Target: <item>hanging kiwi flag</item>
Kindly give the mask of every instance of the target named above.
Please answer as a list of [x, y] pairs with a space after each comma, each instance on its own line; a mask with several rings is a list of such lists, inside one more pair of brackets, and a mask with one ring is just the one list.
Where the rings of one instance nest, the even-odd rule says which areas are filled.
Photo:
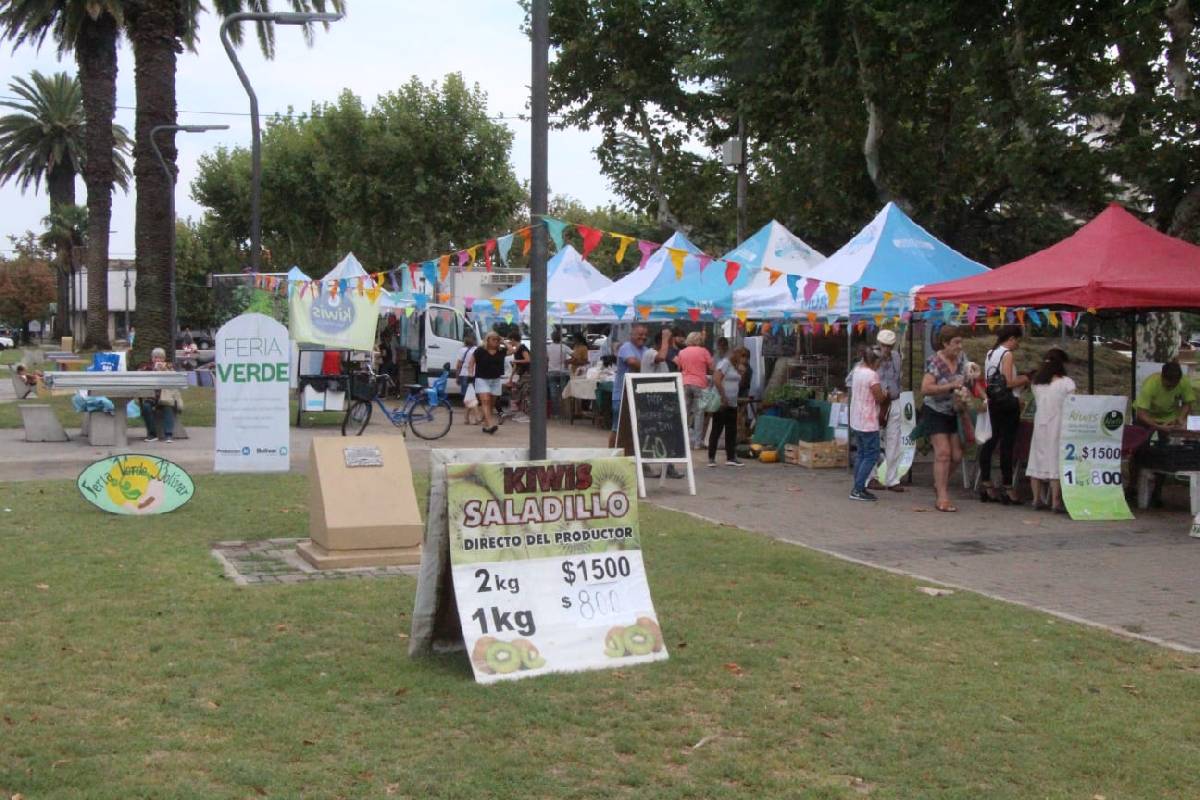
[[552, 450], [547, 461], [525, 461], [525, 451], [485, 450], [441, 450], [432, 455], [430, 515], [424, 542], [410, 647], [413, 656], [462, 645], [478, 682], [489, 683], [554, 673], [629, 666], [668, 658], [647, 581], [641, 552], [635, 463], [611, 450]]

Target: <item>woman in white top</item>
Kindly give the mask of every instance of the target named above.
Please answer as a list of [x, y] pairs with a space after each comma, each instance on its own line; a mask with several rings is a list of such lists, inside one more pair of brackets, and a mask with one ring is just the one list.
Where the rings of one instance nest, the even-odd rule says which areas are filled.
[[[984, 368], [984, 376], [987, 388], [988, 411], [992, 427], [992, 437], [978, 449], [980, 487], [979, 496], [981, 502], [998, 501], [1005, 505], [1023, 505], [1017, 490], [1013, 485], [1013, 457], [1021, 416], [1020, 400], [1014, 390], [1019, 390], [1029, 383], [1029, 376], [1016, 374], [1014, 351], [1018, 348], [1023, 332], [1021, 326], [1005, 325], [998, 330], [996, 346], [988, 353]], [[1002, 492], [992, 484], [991, 475], [992, 455], [999, 449], [1002, 480], [1006, 491]]]
[[[473, 333], [467, 333], [464, 338], [464, 344], [457, 357], [454, 367], [456, 374], [461, 398], [466, 399], [467, 388], [473, 383], [474, 364], [470, 357], [476, 346], [476, 341]], [[475, 409], [468, 406], [466, 410], [466, 424], [471, 425], [482, 420], [475, 420]]]
[[[1035, 418], [1027, 474], [1030, 479], [1035, 510], [1050, 507], [1057, 513], [1065, 513], [1061, 499], [1059, 451], [1060, 447], [1060, 424], [1065, 399], [1076, 391], [1076, 384], [1066, 373], [1067, 354], [1059, 348], [1052, 348], [1046, 352], [1040, 367], [1032, 379], [1032, 390], [1036, 404]], [[1050, 484], [1051, 500], [1049, 505], [1042, 502], [1043, 490], [1046, 481]]]
[[560, 418], [562, 410], [562, 397], [563, 391], [570, 379], [569, 366], [571, 351], [562, 341], [562, 335], [560, 330], [556, 328], [551, 335], [551, 341], [547, 346], [547, 385], [552, 415]]

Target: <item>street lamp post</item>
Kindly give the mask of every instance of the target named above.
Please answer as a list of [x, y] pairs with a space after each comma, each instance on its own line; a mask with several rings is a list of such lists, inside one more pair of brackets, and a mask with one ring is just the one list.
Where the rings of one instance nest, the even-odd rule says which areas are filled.
[[225, 50], [249, 98], [252, 135], [251, 162], [250, 258], [250, 267], [253, 272], [259, 272], [261, 265], [261, 141], [257, 97], [239, 61], [229, 36], [230, 27], [244, 21], [269, 22], [282, 25], [306, 25], [313, 22], [329, 23], [339, 20], [344, 16], [338, 13], [273, 12], [239, 12], [229, 15], [221, 24], [220, 37]]
[[531, 203], [532, 243], [530, 267], [531, 291], [531, 392], [529, 456], [532, 461], [546, 459], [547, 439], [547, 230], [544, 219], [548, 209], [548, 0], [533, 0], [531, 7]]
[[125, 269], [124, 280], [125, 299], [124, 302], [124, 323], [125, 337], [128, 342], [129, 336], [130, 317], [129, 300], [129, 292], [131, 285], [128, 264]]
[[[167, 124], [152, 127], [150, 134], [150, 142], [162, 169], [170, 184], [169, 203], [170, 233], [169, 260], [167, 286], [169, 301], [169, 351], [171, 364], [175, 362], [175, 342], [177, 305], [175, 273], [176, 265], [175, 246], [176, 242], [175, 189], [178, 174], [177, 170], [172, 170], [163, 157], [157, 142], [157, 135], [161, 132], [176, 132], [199, 133], [216, 130], [227, 130], [229, 125], [187, 125]], [[126, 328], [128, 336], [129, 313], [128, 308], [128, 270], [126, 270]]]

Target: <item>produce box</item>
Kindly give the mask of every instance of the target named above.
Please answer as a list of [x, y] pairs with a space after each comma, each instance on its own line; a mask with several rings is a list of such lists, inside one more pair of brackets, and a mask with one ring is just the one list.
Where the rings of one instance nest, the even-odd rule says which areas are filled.
[[802, 442], [786, 445], [784, 451], [784, 462], [813, 469], [848, 467], [848, 447], [845, 443], [834, 441], [828, 442]]

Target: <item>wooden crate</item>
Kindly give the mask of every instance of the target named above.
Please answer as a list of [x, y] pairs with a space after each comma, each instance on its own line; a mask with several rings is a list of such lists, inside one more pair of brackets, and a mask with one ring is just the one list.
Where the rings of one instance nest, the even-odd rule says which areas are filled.
[[844, 443], [833, 441], [826, 442], [801, 442], [794, 444], [786, 444], [784, 452], [784, 462], [813, 469], [848, 467], [848, 446]]

